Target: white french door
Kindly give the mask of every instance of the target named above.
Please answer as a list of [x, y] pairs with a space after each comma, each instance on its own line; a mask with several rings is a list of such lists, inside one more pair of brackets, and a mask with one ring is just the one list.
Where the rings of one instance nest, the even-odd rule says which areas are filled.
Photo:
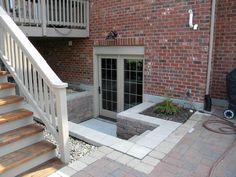
[[100, 106], [99, 104], [100, 115], [111, 118], [116, 119], [116, 114], [120, 112], [136, 105], [142, 103], [143, 97], [143, 58], [139, 57], [129, 56], [99, 56], [99, 90]]

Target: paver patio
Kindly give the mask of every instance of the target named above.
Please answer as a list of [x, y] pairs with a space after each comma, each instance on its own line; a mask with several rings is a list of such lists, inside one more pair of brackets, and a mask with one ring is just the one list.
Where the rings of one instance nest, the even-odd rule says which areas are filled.
[[[179, 142], [168, 154], [168, 144], [163, 144], [163, 148], [157, 148], [141, 161], [128, 156], [108, 148], [102, 148], [97, 152], [90, 156], [90, 158], [83, 160], [84, 164], [71, 165], [64, 171], [70, 171], [70, 175], [66, 175], [66, 173], [58, 173], [51, 176], [62, 176], [85, 177], [207, 177], [207, 176], [212, 165], [224, 152], [227, 148], [236, 139], [236, 135], [224, 135], [211, 132], [202, 127], [203, 120], [216, 119], [212, 116], [204, 115], [202, 120], [197, 123]], [[230, 153], [218, 167], [215, 172], [214, 177], [236, 177], [236, 147]], [[98, 160], [95, 158], [101, 158]]]

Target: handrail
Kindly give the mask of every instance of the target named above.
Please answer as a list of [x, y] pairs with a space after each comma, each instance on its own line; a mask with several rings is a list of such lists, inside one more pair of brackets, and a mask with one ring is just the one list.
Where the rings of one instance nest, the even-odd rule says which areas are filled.
[[70, 157], [68, 147], [69, 136], [68, 125], [67, 109], [66, 88], [68, 84], [61, 81], [44, 59], [19, 28], [0, 5], [0, 58], [18, 85], [23, 94], [36, 111], [47, 128], [52, 134], [59, 145], [59, 151], [61, 155], [61, 160], [67, 163]]

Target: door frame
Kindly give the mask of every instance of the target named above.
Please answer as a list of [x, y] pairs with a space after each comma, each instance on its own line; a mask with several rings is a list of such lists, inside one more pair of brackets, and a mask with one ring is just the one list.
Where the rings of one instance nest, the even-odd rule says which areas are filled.
[[117, 63], [117, 94], [117, 112], [119, 112], [123, 109], [122, 108], [123, 105], [118, 104], [122, 102], [122, 97], [124, 96], [120, 93], [122, 93], [122, 85], [119, 85], [119, 83], [122, 83], [121, 80], [123, 76], [122, 75], [119, 70], [120, 70], [122, 66], [121, 63], [120, 56], [114, 55], [99, 55], [98, 60], [99, 70], [98, 68], [99, 83], [98, 87], [100, 87], [99, 102], [99, 114], [103, 114], [103, 116], [104, 116], [115, 119], [116, 117], [116, 113], [108, 110], [102, 109], [102, 86], [101, 69], [102, 69], [101, 64], [101, 59], [116, 59]]
[[93, 95], [94, 111], [93, 109], [94, 115], [94, 117], [98, 117], [100, 112], [100, 104], [99, 83], [99, 57], [102, 56], [110, 55], [111, 56], [133, 56], [142, 57], [143, 59], [143, 63], [145, 63], [144, 52], [145, 52], [144, 47], [145, 46], [109, 46], [107, 47], [94, 47], [93, 50], [93, 80], [94, 84]]

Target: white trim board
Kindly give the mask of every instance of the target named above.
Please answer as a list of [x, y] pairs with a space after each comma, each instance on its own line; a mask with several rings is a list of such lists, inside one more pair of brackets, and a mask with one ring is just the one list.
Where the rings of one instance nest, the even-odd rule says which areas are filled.
[[144, 46], [110, 46], [106, 47], [94, 47], [93, 50], [94, 55], [144, 55]]

